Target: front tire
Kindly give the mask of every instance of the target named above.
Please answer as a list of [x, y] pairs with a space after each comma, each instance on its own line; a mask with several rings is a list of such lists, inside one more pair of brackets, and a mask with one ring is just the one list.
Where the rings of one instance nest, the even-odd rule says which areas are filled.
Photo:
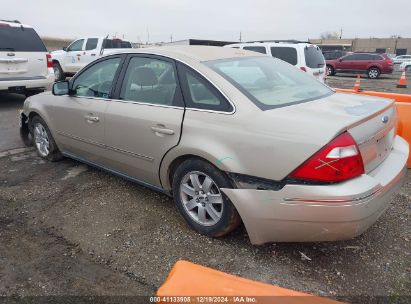
[[65, 79], [66, 78], [62, 69], [59, 63], [57, 62], [53, 62], [53, 68], [55, 77], [55, 81], [61, 81]]
[[63, 156], [57, 146], [47, 125], [41, 117], [36, 116], [31, 119], [30, 126], [30, 130], [33, 140], [33, 144], [36, 149], [38, 155], [43, 158], [53, 162], [60, 160], [64, 157]]
[[234, 206], [220, 189], [223, 188], [231, 188], [230, 183], [225, 175], [212, 165], [204, 161], [197, 159], [188, 159], [181, 164], [175, 171], [173, 175], [173, 184], [172, 184], [174, 200], [178, 209], [184, 218], [193, 229], [205, 235], [212, 237], [219, 237], [227, 234], [234, 230], [241, 222], [240, 216]]
[[378, 68], [374, 67], [370, 68], [367, 72], [367, 74], [368, 78], [373, 79], [375, 79], [379, 77], [381, 73], [381, 72]]

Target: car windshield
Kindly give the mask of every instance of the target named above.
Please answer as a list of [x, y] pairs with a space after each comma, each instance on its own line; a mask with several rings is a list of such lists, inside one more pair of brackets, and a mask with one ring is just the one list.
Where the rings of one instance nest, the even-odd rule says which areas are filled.
[[306, 102], [324, 97], [332, 94], [335, 92], [311, 76], [303, 72], [298, 70], [293, 66], [278, 59], [264, 56], [265, 57], [246, 57], [209, 61], [205, 63], [235, 86], [261, 109], [266, 110], [282, 107], [294, 104]]

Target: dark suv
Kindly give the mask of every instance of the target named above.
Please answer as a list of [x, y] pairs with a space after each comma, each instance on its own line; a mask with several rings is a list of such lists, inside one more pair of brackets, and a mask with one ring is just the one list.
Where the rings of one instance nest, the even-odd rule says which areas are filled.
[[326, 60], [326, 71], [327, 75], [334, 75], [338, 72], [349, 73], [366, 73], [369, 78], [378, 78], [382, 74], [389, 74], [393, 72], [394, 68], [393, 62], [386, 54], [364, 53], [352, 53], [340, 58], [332, 60]]

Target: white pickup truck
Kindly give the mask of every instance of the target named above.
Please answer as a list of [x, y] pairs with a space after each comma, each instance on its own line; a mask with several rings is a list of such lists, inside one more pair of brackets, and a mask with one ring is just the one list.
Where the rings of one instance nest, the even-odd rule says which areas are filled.
[[63, 48], [63, 50], [55, 51], [51, 53], [52, 57], [54, 73], [56, 81], [62, 80], [66, 78], [66, 76], [72, 76], [82, 68], [88, 64], [101, 56], [120, 51], [123, 49], [129, 49], [133, 47], [130, 42], [114, 38], [115, 39], [109, 39], [105, 37], [100, 37], [98, 38], [82, 38], [74, 41], [67, 47]]

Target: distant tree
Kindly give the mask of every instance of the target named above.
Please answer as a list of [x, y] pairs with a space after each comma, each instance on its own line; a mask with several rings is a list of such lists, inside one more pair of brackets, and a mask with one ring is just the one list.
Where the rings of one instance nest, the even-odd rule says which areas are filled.
[[323, 32], [322, 34], [321, 32], [320, 38], [323, 39], [339, 39], [340, 37], [339, 38], [339, 33], [337, 32]]
[[397, 39], [403, 38], [399, 35], [391, 35], [390, 38], [395, 38], [393, 39], [399, 38]]

